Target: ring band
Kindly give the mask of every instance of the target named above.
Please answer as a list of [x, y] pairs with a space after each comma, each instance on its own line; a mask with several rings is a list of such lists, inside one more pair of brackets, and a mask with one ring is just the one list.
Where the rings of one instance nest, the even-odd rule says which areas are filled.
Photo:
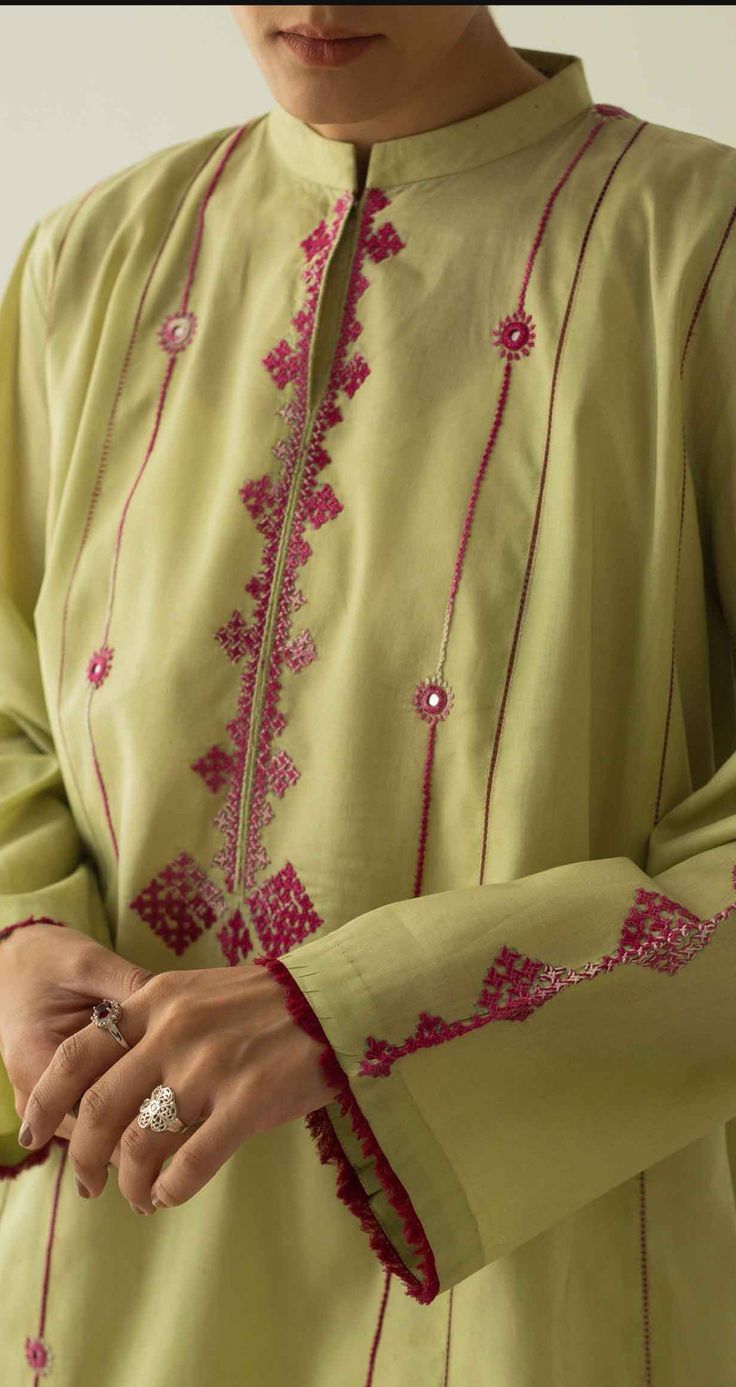
[[178, 1116], [176, 1102], [173, 1091], [169, 1086], [161, 1085], [155, 1088], [150, 1096], [140, 1106], [137, 1122], [141, 1128], [150, 1128], [157, 1132], [167, 1131], [180, 1134], [188, 1129]]
[[122, 1012], [121, 1004], [117, 1001], [109, 999], [103, 999], [94, 1006], [91, 1015], [92, 1022], [99, 1028], [107, 1031], [123, 1049], [128, 1050], [131, 1048], [122, 1035], [117, 1024]]

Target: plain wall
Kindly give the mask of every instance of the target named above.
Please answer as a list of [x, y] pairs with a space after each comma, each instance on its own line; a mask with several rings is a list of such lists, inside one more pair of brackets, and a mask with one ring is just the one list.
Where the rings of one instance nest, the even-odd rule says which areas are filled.
[[[4, 283], [24, 238], [41, 215], [158, 148], [238, 123], [271, 107], [272, 97], [227, 6], [181, 5], [34, 6], [0, 5], [0, 151], [5, 172], [0, 224], [0, 285]], [[582, 56], [594, 100], [618, 104], [646, 119], [736, 145], [736, 6], [519, 6], [491, 6], [503, 34], [514, 45], [564, 52]]]

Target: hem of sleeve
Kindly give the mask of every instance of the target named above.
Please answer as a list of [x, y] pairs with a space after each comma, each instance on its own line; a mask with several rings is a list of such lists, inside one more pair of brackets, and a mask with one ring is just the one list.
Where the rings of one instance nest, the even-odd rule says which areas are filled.
[[52, 1152], [57, 1146], [66, 1147], [67, 1143], [65, 1139], [54, 1136], [46, 1144], [37, 1150], [27, 1155], [22, 1154], [16, 1162], [5, 1162], [1, 1159], [4, 1154], [2, 1142], [0, 1142], [0, 1181], [12, 1180], [28, 1169], [46, 1162]]
[[32, 916], [10, 924], [0, 929], [0, 943], [16, 930], [36, 924], [40, 923], [63, 927], [66, 927], [65, 922], [46, 916]]
[[439, 1291], [439, 1281], [433, 1251], [407, 1192], [388, 1161], [353, 1093], [348, 1079], [316, 1014], [286, 966], [279, 959], [261, 956], [253, 961], [266, 968], [284, 989], [287, 1010], [294, 1021], [322, 1046], [319, 1059], [325, 1079], [335, 1091], [340, 1110], [349, 1121], [363, 1153], [370, 1160], [388, 1200], [399, 1216], [407, 1244], [417, 1249], [418, 1277], [407, 1267], [373, 1212], [366, 1192], [338, 1137], [325, 1106], [308, 1114], [304, 1120], [315, 1143], [321, 1164], [333, 1163], [336, 1167], [337, 1194], [367, 1233], [371, 1247], [387, 1271], [397, 1276], [404, 1284], [408, 1295], [422, 1304], [432, 1303]]

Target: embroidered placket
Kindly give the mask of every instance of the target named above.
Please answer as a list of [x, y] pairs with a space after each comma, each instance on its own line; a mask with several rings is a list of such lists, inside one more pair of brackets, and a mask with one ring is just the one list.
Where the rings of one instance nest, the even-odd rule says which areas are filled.
[[[248, 844], [252, 805], [254, 779], [261, 740], [261, 727], [266, 687], [272, 660], [275, 628], [281, 601], [283, 580], [296, 511], [301, 497], [303, 478], [315, 423], [322, 401], [322, 394], [315, 391], [315, 348], [319, 338], [319, 321], [334, 256], [343, 236], [352, 233], [354, 242], [345, 272], [345, 282], [349, 282], [354, 267], [357, 235], [362, 223], [365, 201], [369, 190], [365, 189], [358, 202], [353, 199], [331, 250], [320, 288], [317, 309], [317, 325], [309, 346], [307, 385], [308, 408], [298, 457], [294, 470], [275, 563], [268, 608], [256, 675], [246, 757], [241, 792], [238, 825], [238, 843], [235, 877], [236, 883], [248, 882]], [[339, 339], [341, 325], [339, 319], [331, 356], [335, 353]]]

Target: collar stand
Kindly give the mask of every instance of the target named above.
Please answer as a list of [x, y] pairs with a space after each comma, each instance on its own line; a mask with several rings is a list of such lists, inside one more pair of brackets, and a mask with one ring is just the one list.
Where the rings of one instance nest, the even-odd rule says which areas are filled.
[[[518, 47], [514, 51], [545, 75], [548, 81], [492, 109], [444, 126], [412, 135], [376, 142], [371, 148], [365, 186], [384, 188], [459, 173], [519, 151], [593, 106], [592, 97], [581, 57], [572, 55]], [[328, 139], [277, 103], [266, 115], [267, 134], [274, 152], [299, 176], [326, 186], [357, 191], [359, 184], [356, 150], [351, 142]]]

